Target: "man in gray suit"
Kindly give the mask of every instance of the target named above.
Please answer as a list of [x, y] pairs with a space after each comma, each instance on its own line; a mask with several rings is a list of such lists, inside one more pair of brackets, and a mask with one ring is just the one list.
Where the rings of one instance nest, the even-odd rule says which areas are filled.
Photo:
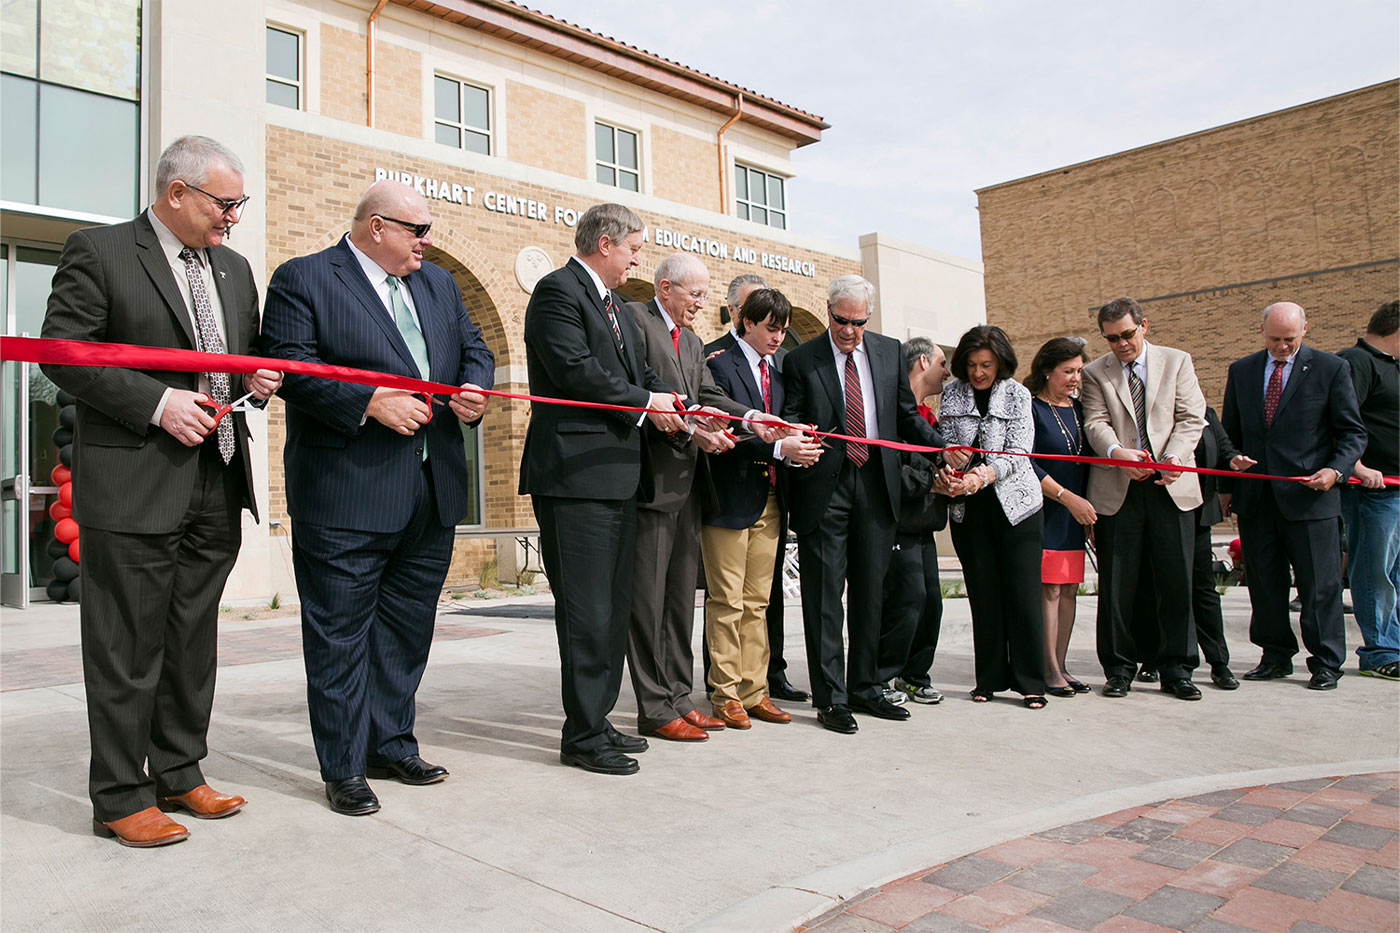
[[[240, 509], [256, 512], [246, 424], [240, 411], [212, 418], [210, 400], [222, 404], [249, 391], [264, 400], [280, 385], [280, 373], [262, 369], [253, 374], [158, 372], [110, 367], [44, 366], [46, 375], [77, 398], [73, 451], [74, 516], [79, 523], [84, 585], [80, 612], [83, 661], [92, 751], [89, 780], [94, 833], [133, 847], [159, 846], [185, 839], [189, 832], [160, 811], [180, 808], [199, 819], [216, 819], [236, 813], [246, 801], [211, 790], [201, 772], [215, 681], [217, 604], [240, 548]], [[222, 244], [246, 204], [241, 163], [229, 149], [207, 137], [185, 136], [170, 145], [157, 162], [155, 202], [134, 221], [74, 232], [66, 241], [52, 288], [41, 336], [245, 355], [259, 328], [257, 288], [247, 260]]]

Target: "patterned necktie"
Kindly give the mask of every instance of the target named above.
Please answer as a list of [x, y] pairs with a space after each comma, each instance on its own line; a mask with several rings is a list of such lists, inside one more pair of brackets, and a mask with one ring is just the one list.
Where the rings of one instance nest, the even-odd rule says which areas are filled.
[[625, 354], [625, 347], [619, 324], [615, 315], [611, 292], [609, 291], [604, 293], [603, 303], [605, 312], [611, 325], [619, 352]]
[[[760, 387], [764, 413], [772, 413], [772, 402], [771, 379], [768, 364], [765, 358], [760, 358], [758, 365], [760, 380]], [[776, 467], [770, 463], [767, 469], [770, 486], [776, 486], [777, 474]]]
[[1155, 459], [1148, 434], [1145, 399], [1145, 388], [1134, 367], [1130, 365], [1128, 369], [1128, 383], [1134, 407], [1141, 448]]
[[[422, 379], [427, 379], [430, 371], [426, 343], [422, 333], [408, 308], [400, 290], [399, 280], [390, 275], [387, 279], [390, 295], [390, 300], [397, 329], [404, 340]], [[427, 443], [424, 439], [422, 459], [427, 460]]]
[[[854, 351], [847, 358], [844, 371], [846, 416], [845, 421], [846, 433], [857, 438], [866, 436], [863, 398], [860, 377], [855, 361]], [[869, 454], [868, 445], [847, 441], [847, 455], [856, 466], [860, 467], [867, 461]]]
[[1266, 390], [1264, 404], [1264, 411], [1266, 426], [1271, 425], [1281, 398], [1282, 388], [1282, 375], [1286, 361], [1274, 360], [1274, 369], [1270, 377]]
[[[226, 353], [225, 345], [219, 334], [200, 265], [194, 250], [186, 246], [178, 255], [183, 261], [193, 301], [199, 340], [199, 349], [208, 353]], [[216, 434], [220, 456], [226, 465], [231, 461], [235, 448], [235, 431], [232, 416], [219, 419]], [[208, 372], [207, 376], [212, 400], [220, 405], [228, 404], [231, 399], [230, 375], [224, 372]]]
[[678, 326], [673, 326], [670, 332], [673, 342], [673, 346], [679, 359], [679, 335], [680, 331]]

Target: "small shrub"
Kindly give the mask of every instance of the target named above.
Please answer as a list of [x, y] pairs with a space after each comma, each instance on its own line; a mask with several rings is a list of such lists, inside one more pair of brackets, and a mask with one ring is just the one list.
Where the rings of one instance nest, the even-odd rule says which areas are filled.
[[496, 588], [499, 582], [498, 577], [498, 558], [493, 558], [483, 564], [480, 572], [478, 581], [479, 585], [483, 590]]

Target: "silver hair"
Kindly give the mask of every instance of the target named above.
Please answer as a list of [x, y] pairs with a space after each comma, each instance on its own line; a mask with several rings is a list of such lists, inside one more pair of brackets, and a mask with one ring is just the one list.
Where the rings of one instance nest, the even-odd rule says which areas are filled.
[[171, 182], [178, 179], [195, 186], [204, 184], [211, 168], [221, 164], [242, 176], [244, 172], [243, 164], [230, 149], [212, 138], [198, 135], [186, 135], [177, 139], [166, 148], [159, 158], [156, 169], [156, 190], [162, 194], [167, 191]]
[[904, 342], [903, 346], [906, 374], [912, 371], [915, 365], [921, 357], [928, 356], [932, 363], [933, 343], [929, 338], [921, 336], [915, 336]]
[[1302, 306], [1294, 302], [1281, 301], [1272, 303], [1265, 308], [1262, 315], [1262, 323], [1266, 324], [1271, 310], [1276, 307], [1285, 306], [1289, 306], [1296, 307], [1300, 316], [1300, 323], [1306, 326], [1306, 313]]
[[726, 304], [733, 311], [737, 311], [739, 303], [738, 299], [739, 293], [744, 286], [752, 284], [760, 288], [769, 288], [768, 284], [761, 276], [751, 273], [744, 273], [734, 278], [729, 284], [726, 295]]
[[665, 257], [656, 268], [654, 275], [654, 283], [658, 290], [662, 281], [669, 281], [678, 285], [692, 281], [692, 277], [701, 272], [707, 272], [705, 265], [693, 254], [681, 252], [676, 252]]
[[873, 310], [874, 286], [859, 274], [851, 273], [833, 279], [828, 288], [828, 311], [843, 301], [851, 301], [864, 304], [868, 311]]
[[586, 210], [579, 221], [575, 236], [575, 246], [579, 256], [590, 256], [598, 253], [598, 242], [604, 235], [614, 242], [618, 242], [633, 233], [641, 231], [644, 225], [638, 216], [625, 206], [614, 203], [595, 204]]

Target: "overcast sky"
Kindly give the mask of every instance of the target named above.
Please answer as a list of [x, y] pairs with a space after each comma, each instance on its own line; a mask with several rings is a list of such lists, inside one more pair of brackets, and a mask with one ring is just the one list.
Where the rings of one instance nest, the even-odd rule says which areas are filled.
[[981, 260], [975, 189], [1392, 79], [1400, 73], [1400, 4], [1393, 0], [1114, 0], [888, 0], [882, 3], [829, 0], [756, 0], [705, 2], [614, 0], [525, 0], [528, 5], [820, 115], [832, 126], [819, 142], [794, 152], [789, 196], [791, 229], [853, 247], [859, 235], [876, 231]]

